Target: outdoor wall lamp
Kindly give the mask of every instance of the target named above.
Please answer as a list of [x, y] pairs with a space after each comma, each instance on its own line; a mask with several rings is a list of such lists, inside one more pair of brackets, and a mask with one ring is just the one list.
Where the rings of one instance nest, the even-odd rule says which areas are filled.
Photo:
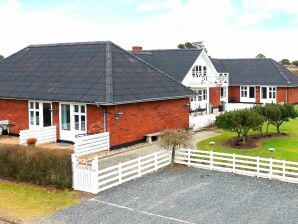
[[115, 117], [115, 121], [117, 124], [123, 114], [125, 113], [121, 112], [117, 112]]

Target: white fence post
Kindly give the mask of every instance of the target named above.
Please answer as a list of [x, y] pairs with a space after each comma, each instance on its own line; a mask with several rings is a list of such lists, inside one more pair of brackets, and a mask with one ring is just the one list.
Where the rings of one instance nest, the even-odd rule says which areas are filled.
[[120, 162], [119, 167], [119, 182], [121, 185], [122, 181], [122, 165]]
[[282, 173], [283, 179], [285, 179], [286, 173], [286, 162], [287, 161], [283, 160], [283, 164]]
[[269, 178], [272, 179], [272, 158], [270, 158], [270, 163], [269, 174]]
[[92, 163], [92, 170], [91, 179], [92, 187], [91, 185], [92, 191], [94, 194], [98, 193], [98, 169], [99, 171], [98, 162], [98, 158], [97, 156], [93, 158]]
[[141, 165], [141, 158], [139, 155], [138, 160], [138, 177], [141, 177], [141, 170], [142, 172]]
[[190, 154], [191, 149], [188, 149], [188, 167], [192, 166], [191, 165], [191, 155], [190, 157], [191, 152]]
[[72, 168], [72, 186], [76, 191], [77, 187], [77, 159], [75, 155], [76, 154], [71, 154]]
[[259, 177], [260, 167], [260, 162], [259, 155], [256, 160], [257, 162], [256, 166], [257, 164], [257, 177]]
[[235, 173], [236, 169], [236, 157], [234, 152], [233, 157], [233, 173]]
[[154, 162], [155, 160], [155, 171], [159, 170], [158, 169], [157, 157], [157, 153], [156, 151], [154, 155], [155, 159]]
[[210, 168], [212, 171], [213, 167], [213, 152], [211, 149], [210, 154]]

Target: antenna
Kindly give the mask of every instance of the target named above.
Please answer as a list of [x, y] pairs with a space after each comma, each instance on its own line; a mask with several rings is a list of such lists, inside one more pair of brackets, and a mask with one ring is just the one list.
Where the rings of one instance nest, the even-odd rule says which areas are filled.
[[199, 41], [191, 43], [199, 49], [205, 49], [205, 45], [204, 44], [203, 45], [204, 41]]

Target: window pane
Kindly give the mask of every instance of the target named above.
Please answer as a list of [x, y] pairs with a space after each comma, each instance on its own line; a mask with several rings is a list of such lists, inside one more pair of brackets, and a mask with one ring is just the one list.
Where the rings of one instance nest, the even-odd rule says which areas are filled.
[[81, 106], [81, 113], [85, 113], [85, 106]]
[[34, 103], [32, 102], [30, 102], [30, 109], [34, 109]]
[[85, 128], [86, 124], [85, 126], [86, 121], [85, 116], [81, 116], [81, 131], [85, 131], [86, 127]]
[[267, 97], [267, 87], [262, 87], [262, 99], [266, 99]]
[[249, 87], [249, 98], [255, 98], [255, 87]]
[[[34, 125], [34, 111], [30, 111], [30, 124], [33, 125]], [[30, 102], [30, 104], [31, 104], [31, 103]]]
[[70, 130], [70, 105], [62, 104], [61, 107], [61, 118], [62, 130]]
[[40, 123], [39, 120], [40, 122], [39, 117], [39, 112], [36, 112], [36, 123], [37, 127]]
[[39, 109], [39, 103], [37, 101], [35, 104], [35, 109]]
[[75, 123], [75, 130], [79, 130], [79, 115], [75, 115], [74, 117]]
[[79, 106], [77, 105], [74, 106], [74, 111], [77, 112], [79, 112]]

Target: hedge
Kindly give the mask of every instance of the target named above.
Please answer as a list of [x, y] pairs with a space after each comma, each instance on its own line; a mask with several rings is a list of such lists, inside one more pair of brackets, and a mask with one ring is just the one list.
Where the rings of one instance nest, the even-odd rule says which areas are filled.
[[0, 178], [4, 179], [22, 181], [28, 182], [40, 185], [51, 185], [55, 186], [59, 188], [70, 188], [72, 185], [72, 175], [71, 158], [68, 152], [60, 150], [48, 150], [44, 148], [33, 147], [14, 145], [0, 145]]

